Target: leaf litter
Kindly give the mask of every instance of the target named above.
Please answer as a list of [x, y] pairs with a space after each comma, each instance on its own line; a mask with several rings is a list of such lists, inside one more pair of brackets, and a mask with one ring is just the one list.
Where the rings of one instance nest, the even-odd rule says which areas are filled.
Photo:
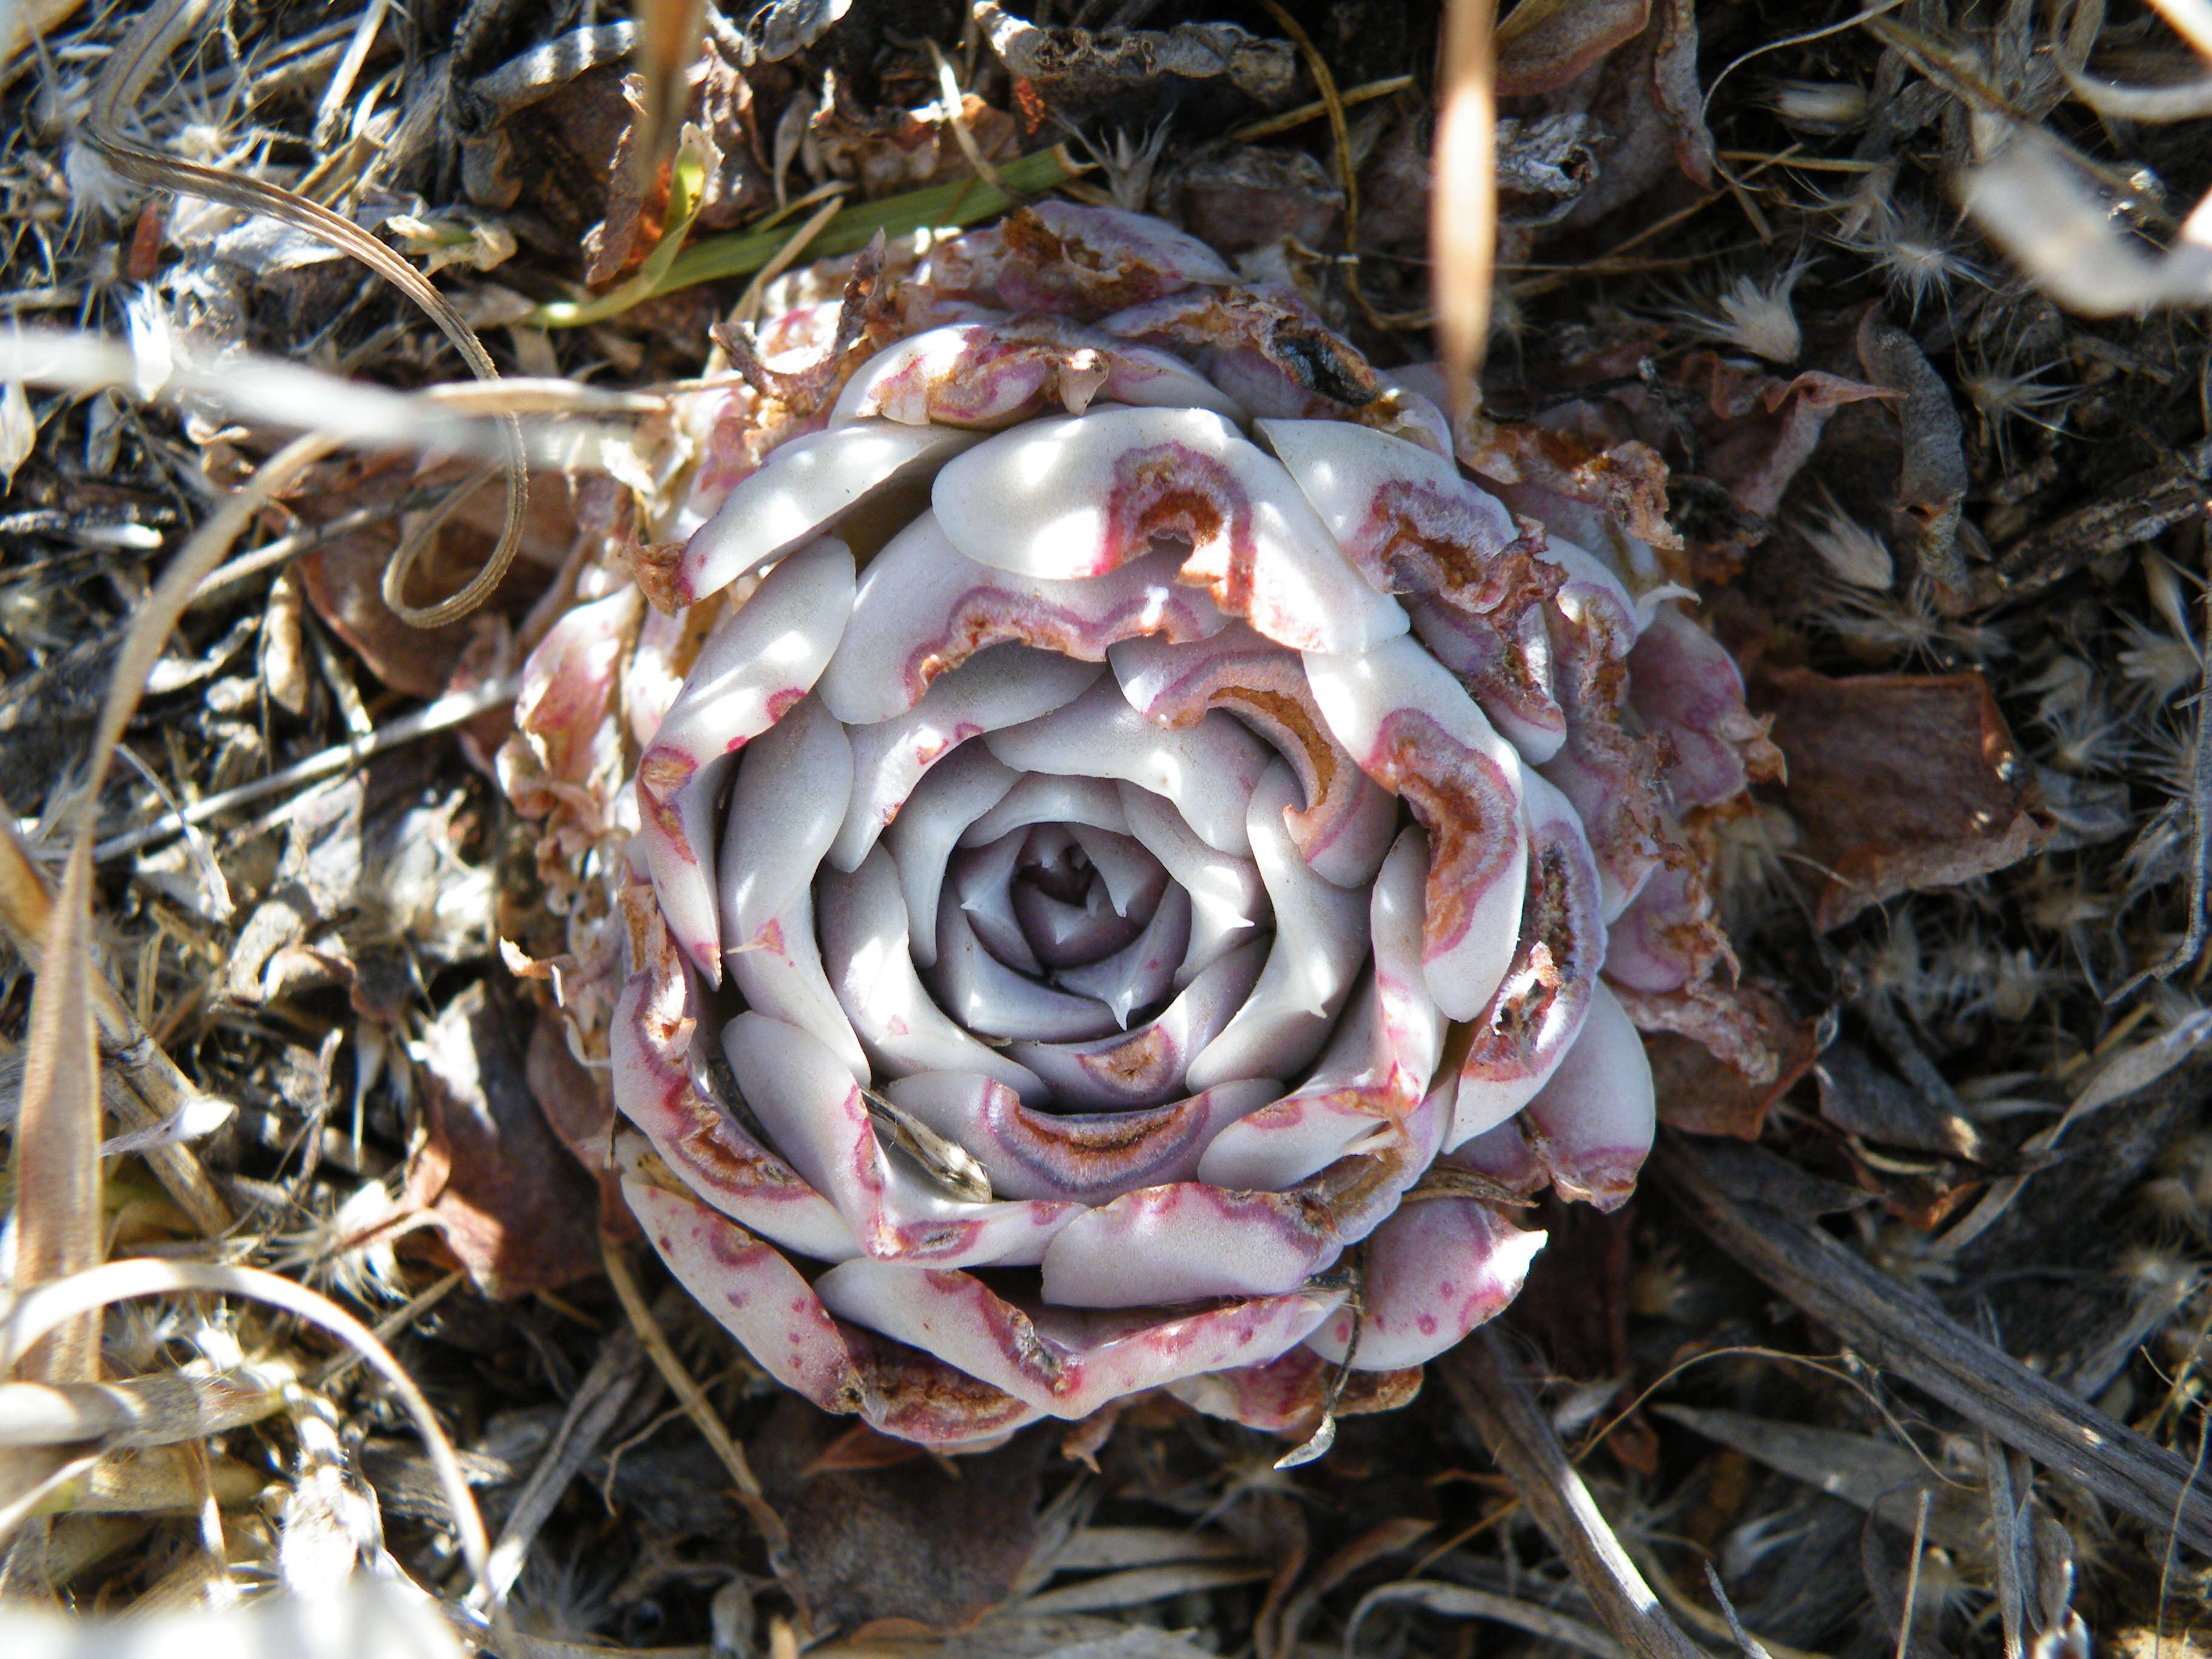
[[[11, 1651], [46, 1652], [75, 1617], [134, 1611], [101, 1644], [251, 1640], [295, 1597], [334, 1615], [331, 1650], [1044, 1655], [1437, 1651], [1497, 1639], [1604, 1653], [2175, 1650], [2206, 1614], [2212, 1073], [2204, 1057], [2205, 652], [2207, 48], [2202, 8], [1907, 4], [1762, 14], [1687, 0], [1450, 8], [1086, 5], [651, 7], [641, 26], [495, 3], [314, 14], [205, 3], [100, 14], [45, 4], [7, 12], [0, 495], [0, 1091], [10, 1201], [0, 1430], [0, 1624]], [[1437, 357], [1467, 443], [1484, 444], [1484, 411], [1540, 420], [1630, 502], [1667, 466], [1663, 512], [1788, 764], [1744, 815], [1695, 826], [1742, 969], [1734, 997], [1653, 1041], [1671, 1140], [1626, 1218], [1542, 1257], [1528, 1297], [1394, 1413], [1346, 1417], [1325, 1457], [1279, 1471], [1288, 1445], [1156, 1399], [950, 1462], [836, 1425], [785, 1395], [627, 1250], [590, 988], [622, 922], [582, 869], [620, 827], [606, 764], [651, 711], [651, 675], [625, 675], [589, 745], [564, 749], [514, 679], [552, 624], [663, 538], [699, 397], [732, 366], [708, 329], [836, 295], [879, 230], [894, 278], [921, 235], [1050, 191], [1161, 213], [1213, 238], [1248, 279], [1289, 283], [1384, 365]], [[617, 633], [674, 678], [696, 645], [630, 610]]]

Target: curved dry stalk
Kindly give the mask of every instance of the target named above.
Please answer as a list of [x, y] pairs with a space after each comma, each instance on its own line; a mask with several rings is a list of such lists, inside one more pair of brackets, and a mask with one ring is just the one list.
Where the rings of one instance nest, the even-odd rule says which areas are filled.
[[704, 27], [704, 0], [645, 0], [638, 8], [639, 27], [635, 52], [642, 83], [641, 109], [629, 161], [640, 185], [653, 179], [676, 145], [688, 101], [687, 76], [700, 53]]
[[[92, 868], [88, 842], [80, 836], [69, 860], [58, 902], [52, 906], [41, 945], [42, 964], [32, 996], [24, 1083], [15, 1142], [14, 1172], [17, 1192], [14, 1282], [19, 1297], [47, 1280], [80, 1273], [97, 1264], [101, 1249], [100, 1066], [92, 1006], [89, 926]], [[99, 1376], [99, 1325], [94, 1319], [77, 1319], [58, 1328], [51, 1340], [21, 1356], [29, 1379], [49, 1383], [95, 1382]]]
[[1462, 420], [1475, 409], [1475, 380], [1486, 348], [1496, 242], [1494, 0], [1453, 0], [1446, 19], [1439, 81], [1430, 239], [1433, 264], [1435, 329], [1452, 420]]
[[[477, 377], [487, 381], [500, 379], [496, 366], [472, 330], [426, 276], [355, 223], [306, 198], [260, 180], [178, 159], [137, 143], [123, 134], [121, 118], [177, 44], [199, 27], [216, 0], [162, 0], [136, 21], [96, 82], [83, 131], [85, 139], [118, 174], [139, 185], [206, 198], [282, 220], [346, 252], [393, 283], [430, 317]], [[520, 544], [528, 477], [520, 422], [509, 412], [500, 416], [505, 448], [506, 510], [501, 535], [484, 566], [459, 592], [419, 608], [404, 599], [404, 586], [435, 524], [404, 537], [387, 563], [382, 588], [386, 601], [405, 622], [422, 629], [436, 628], [465, 617], [488, 599], [511, 564]]]
[[147, 680], [199, 582], [219, 565], [255, 513], [297, 481], [309, 466], [341, 446], [342, 438], [320, 431], [295, 439], [220, 503], [185, 544], [136, 614], [117, 657], [94, 736], [78, 804], [79, 818], [74, 838], [89, 848], [98, 801], [117, 745], [143, 697]]
[[489, 1546], [483, 1523], [449, 1439], [420, 1389], [375, 1334], [327, 1298], [293, 1281], [258, 1269], [201, 1263], [128, 1260], [112, 1262], [38, 1286], [20, 1297], [0, 1321], [0, 1372], [10, 1369], [46, 1334], [118, 1301], [194, 1291], [241, 1297], [275, 1306], [338, 1339], [356, 1352], [390, 1386], [422, 1436], [471, 1573], [481, 1585], [489, 1583]]
[[1705, 1659], [1702, 1650], [1674, 1624], [1626, 1551], [1571, 1463], [1534, 1396], [1522, 1368], [1494, 1327], [1478, 1331], [1436, 1368], [1456, 1402], [1473, 1422], [1531, 1514], [1573, 1571], [1577, 1581], [1623, 1650], [1638, 1659]]
[[110, 1383], [0, 1382], [0, 1446], [66, 1445], [100, 1440], [101, 1451], [162, 1446], [204, 1438], [260, 1419], [283, 1409], [291, 1378], [288, 1369], [262, 1367], [201, 1376], [179, 1372], [144, 1376]]

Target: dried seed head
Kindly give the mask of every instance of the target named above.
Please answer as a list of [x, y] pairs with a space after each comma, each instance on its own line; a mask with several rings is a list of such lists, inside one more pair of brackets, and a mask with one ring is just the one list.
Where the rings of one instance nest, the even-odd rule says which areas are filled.
[[1792, 305], [1792, 293], [1807, 264], [1801, 257], [1763, 285], [1747, 274], [1739, 274], [1709, 302], [1717, 307], [1717, 316], [1692, 307], [1676, 310], [1673, 318], [1701, 337], [1781, 365], [1796, 362], [1802, 348], [1802, 334]]
[[1839, 134], [1856, 129], [1864, 120], [1869, 102], [1864, 89], [1854, 83], [1791, 80], [1777, 83], [1771, 95], [1770, 105], [1784, 123], [1796, 131], [1827, 135]]
[[1823, 486], [1824, 504], [1799, 526], [1800, 532], [1838, 579], [1857, 588], [1887, 592], [1893, 582], [1894, 570], [1891, 551], [1883, 538], [1848, 514]]

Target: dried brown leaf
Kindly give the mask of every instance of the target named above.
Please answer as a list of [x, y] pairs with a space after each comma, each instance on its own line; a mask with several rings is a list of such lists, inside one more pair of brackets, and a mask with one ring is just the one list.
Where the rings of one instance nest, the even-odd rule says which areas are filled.
[[1759, 702], [1776, 716], [1771, 736], [1788, 760], [1787, 801], [1804, 835], [1804, 852], [1828, 873], [1816, 901], [1815, 926], [1827, 931], [1898, 892], [1955, 884], [2007, 866], [2032, 854], [2050, 832], [2050, 820], [1985, 679], [1978, 673], [1944, 677], [1879, 675], [1838, 679], [1802, 669], [1771, 672], [1761, 678]]
[[529, 1088], [518, 1015], [505, 996], [480, 981], [450, 1002], [425, 1035], [423, 1073], [427, 1140], [409, 1165], [401, 1211], [428, 1209], [446, 1247], [484, 1293], [505, 1298], [570, 1284], [600, 1271], [595, 1184], [556, 1142]]

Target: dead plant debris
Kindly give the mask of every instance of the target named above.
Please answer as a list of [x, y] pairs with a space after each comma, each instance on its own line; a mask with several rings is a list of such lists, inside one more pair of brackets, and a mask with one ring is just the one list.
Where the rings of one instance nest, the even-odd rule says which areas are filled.
[[[2195, 1653], [2212, 1618], [2212, 1060], [2203, 921], [2212, 814], [2207, 684], [2212, 26], [2194, 2], [1748, 7], [1728, 0], [1477, 3], [796, 0], [641, 12], [463, 0], [324, 10], [246, 0], [99, 9], [38, 0], [0, 16], [0, 1134], [8, 1148], [0, 1380], [0, 1647], [12, 1653], [214, 1650], [1095, 1659], [1516, 1651], [1768, 1655]], [[799, 430], [872, 343], [862, 327], [811, 375], [788, 368], [775, 319], [896, 283], [928, 234], [1052, 193], [1165, 216], [1439, 394], [1481, 366], [1456, 414], [1462, 452], [1604, 494], [1698, 591], [1780, 754], [1749, 810], [1692, 825], [1741, 975], [1650, 1046], [1669, 1133], [1651, 1181], [1620, 1216], [1560, 1218], [1522, 1303], [1376, 1415], [1301, 1376], [1278, 1441], [1152, 1397], [953, 1461], [848, 1425], [780, 1391], [666, 1279], [630, 1267], [604, 1068], [624, 762], [664, 710], [700, 634], [643, 605], [706, 432], [772, 403]], [[586, 605], [603, 625], [576, 647], [629, 665], [584, 711], [516, 677], [553, 623]], [[1344, 1419], [1325, 1457], [1282, 1468], [1328, 1398]], [[1540, 421], [1547, 442], [1505, 456], [1500, 416]], [[131, 1614], [88, 1650], [63, 1615]]]

